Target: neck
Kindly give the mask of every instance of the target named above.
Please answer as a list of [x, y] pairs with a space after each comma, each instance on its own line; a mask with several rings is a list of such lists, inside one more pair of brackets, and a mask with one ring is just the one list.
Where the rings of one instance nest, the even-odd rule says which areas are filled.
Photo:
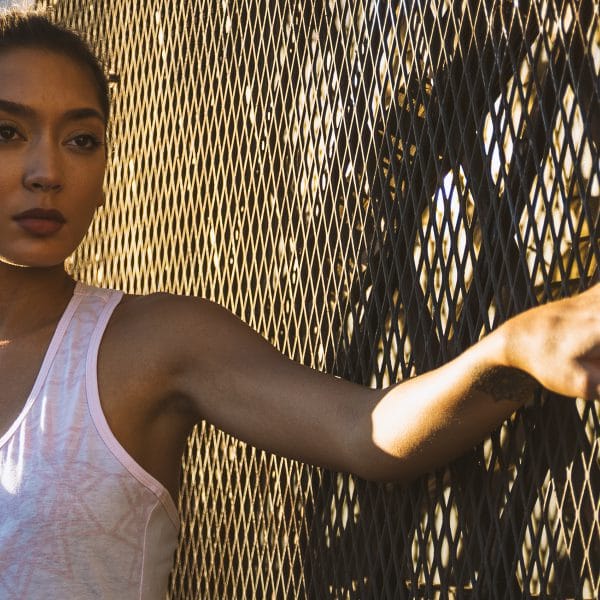
[[40, 327], [55, 321], [63, 311], [73, 292], [74, 282], [64, 269], [63, 265], [45, 268], [22, 267], [0, 262], [0, 340], [7, 341], [28, 333]]

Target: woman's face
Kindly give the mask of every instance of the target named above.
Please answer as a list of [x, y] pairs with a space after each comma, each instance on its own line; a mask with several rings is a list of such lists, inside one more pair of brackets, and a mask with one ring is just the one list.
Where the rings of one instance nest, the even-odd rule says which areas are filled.
[[[92, 76], [85, 67], [60, 54], [37, 49], [14, 49], [0, 54], [0, 262], [29, 267], [47, 267], [59, 265], [74, 251], [86, 233], [96, 208], [103, 203], [103, 181], [106, 162], [105, 135], [106, 125]], [[34, 209], [53, 210], [61, 214], [49, 212], [22, 214]]]

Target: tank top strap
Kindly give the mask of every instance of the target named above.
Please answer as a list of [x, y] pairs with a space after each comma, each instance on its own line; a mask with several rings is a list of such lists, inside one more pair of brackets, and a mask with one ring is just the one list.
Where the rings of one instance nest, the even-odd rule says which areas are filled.
[[98, 362], [99, 348], [110, 318], [123, 296], [123, 292], [112, 290], [95, 288], [81, 284], [79, 293], [98, 296], [104, 303], [102, 310], [98, 313], [96, 324], [89, 341], [85, 363], [86, 394], [88, 402], [88, 409], [97, 431], [107, 447], [119, 461], [137, 481], [153, 492], [165, 510], [175, 528], [179, 529], [179, 520], [177, 508], [172, 497], [165, 487], [135, 461], [122, 446], [116, 438], [111, 430], [101, 405], [98, 389]]

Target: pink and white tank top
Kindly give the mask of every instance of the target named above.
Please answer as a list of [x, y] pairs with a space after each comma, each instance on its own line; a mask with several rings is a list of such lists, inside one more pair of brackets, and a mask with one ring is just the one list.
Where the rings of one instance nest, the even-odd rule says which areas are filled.
[[49, 346], [31, 393], [20, 415], [0, 440], [0, 598], [5, 600], [70, 599], [164, 599], [177, 541], [179, 523], [176, 508], [167, 490], [131, 458], [111, 433], [100, 404], [97, 381], [97, 359], [100, 342], [112, 313], [122, 297], [122, 292], [100, 289], [77, 282], [74, 294], [59, 323]]

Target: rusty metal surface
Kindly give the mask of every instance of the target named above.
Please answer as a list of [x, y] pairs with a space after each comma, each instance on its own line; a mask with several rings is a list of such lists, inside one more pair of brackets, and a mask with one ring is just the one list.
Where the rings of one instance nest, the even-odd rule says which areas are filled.
[[[293, 359], [365, 384], [383, 386], [442, 364], [519, 310], [585, 288], [598, 275], [600, 174], [600, 20], [596, 1], [494, 2], [490, 0], [380, 2], [372, 0], [276, 1], [54, 0], [55, 18], [84, 31], [115, 74], [112, 155], [106, 186], [108, 202], [70, 265], [75, 275], [89, 282], [141, 294], [157, 290], [206, 296], [228, 307]], [[599, 468], [598, 463], [599, 404], [553, 398], [541, 391], [518, 413], [464, 458], [406, 488], [374, 484], [267, 455], [203, 424], [193, 435], [185, 454], [181, 498], [182, 534], [171, 581], [171, 598], [597, 598], [600, 594]]]

